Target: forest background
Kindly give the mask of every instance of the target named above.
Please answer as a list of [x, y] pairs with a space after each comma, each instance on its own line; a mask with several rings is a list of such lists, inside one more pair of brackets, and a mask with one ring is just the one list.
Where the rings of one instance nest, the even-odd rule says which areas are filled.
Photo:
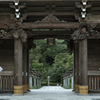
[[73, 67], [73, 54], [69, 53], [69, 51], [67, 47], [67, 40], [56, 40], [54, 45], [48, 45], [46, 40], [35, 40], [34, 43], [36, 44], [36, 48], [33, 50], [32, 48], [30, 51], [30, 58], [29, 62], [30, 66], [31, 67], [37, 71], [42, 75], [42, 85], [47, 85], [47, 76], [50, 76], [50, 84], [52, 85], [56, 85], [57, 83], [62, 84], [62, 74], [63, 74], [71, 68]]

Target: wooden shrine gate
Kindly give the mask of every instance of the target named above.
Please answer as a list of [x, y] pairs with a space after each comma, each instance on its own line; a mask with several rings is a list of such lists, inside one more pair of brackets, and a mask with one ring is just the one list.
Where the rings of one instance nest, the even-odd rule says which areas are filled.
[[0, 0], [0, 64], [3, 69], [4, 70], [0, 73], [1, 79], [1, 84], [0, 82], [1, 88], [1, 93], [5, 90], [11, 91], [13, 90], [15, 95], [22, 94], [28, 90], [29, 90], [29, 51], [32, 47], [33, 49], [37, 46], [33, 43], [33, 40], [38, 39], [53, 38], [53, 39], [57, 38], [58, 39], [67, 39], [69, 43], [68, 46], [71, 52], [74, 52], [74, 87], [73, 89], [81, 94], [88, 94], [88, 92], [100, 92], [100, 76], [99, 72], [100, 68], [99, 69], [100, 61], [100, 44], [99, 46], [100, 40], [100, 13], [99, 15], [100, 9], [100, 0]]

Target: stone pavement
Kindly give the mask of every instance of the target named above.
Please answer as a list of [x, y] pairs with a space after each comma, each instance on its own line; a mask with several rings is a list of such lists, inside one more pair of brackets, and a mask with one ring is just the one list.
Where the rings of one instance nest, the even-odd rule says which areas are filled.
[[100, 100], [100, 94], [94, 94], [96, 95], [93, 94], [85, 96], [80, 96], [76, 93], [71, 91], [73, 90], [71, 89], [65, 89], [59, 86], [45, 86], [40, 89], [31, 89], [31, 92], [26, 93], [22, 96], [17, 96], [13, 95], [9, 96], [3, 96], [5, 95], [0, 96], [0, 100]]

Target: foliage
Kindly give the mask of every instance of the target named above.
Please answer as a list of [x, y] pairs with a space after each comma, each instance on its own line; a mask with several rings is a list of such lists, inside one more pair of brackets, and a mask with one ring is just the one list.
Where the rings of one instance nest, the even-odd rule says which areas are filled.
[[[43, 86], [47, 86], [48, 85], [48, 82], [46, 80], [45, 82], [41, 82], [42, 87]], [[56, 86], [56, 84], [51, 82], [49, 84], [51, 86]]]
[[73, 55], [69, 54], [68, 50], [67, 49], [67, 45], [66, 41], [62, 40], [56, 40], [56, 44], [54, 45], [48, 45], [46, 42], [46, 40], [37, 40], [33, 42], [35, 43], [37, 47], [33, 50], [32, 48], [30, 51], [30, 58], [29, 62], [31, 67], [36, 70], [38, 70], [38, 72], [42, 74], [42, 79], [43, 77], [42, 81], [45, 82], [47, 81], [47, 76], [50, 75], [50, 81], [53, 83], [61, 83], [62, 81], [62, 74], [66, 72], [67, 70], [73, 66]]

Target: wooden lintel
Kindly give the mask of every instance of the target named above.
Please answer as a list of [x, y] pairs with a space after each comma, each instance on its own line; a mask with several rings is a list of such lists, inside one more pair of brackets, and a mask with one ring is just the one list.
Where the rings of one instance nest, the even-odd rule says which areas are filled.
[[73, 34], [74, 31], [70, 31], [66, 30], [64, 31], [32, 31], [32, 34], [35, 35], [50, 35], [48, 36], [53, 35], [69, 35]]
[[[62, 22], [23, 22], [22, 24], [22, 28], [25, 29], [75, 29], [79, 28], [80, 23], [78, 22], [66, 22], [60, 21]], [[0, 28], [8, 28], [8, 26], [11, 30], [12, 29], [16, 26], [14, 20], [9, 17], [11, 16], [0, 16]], [[89, 22], [87, 23], [94, 27], [98, 24], [100, 24], [100, 23], [96, 22]]]
[[70, 39], [72, 37], [68, 36], [61, 36], [63, 35], [56, 36], [52, 35], [54, 36], [49, 36], [45, 35], [45, 36], [40, 35], [38, 36], [33, 36], [31, 37], [35, 40], [42, 39], [44, 39], [48, 37], [53, 37], [59, 39]]
[[[30, 16], [32, 15], [33, 16], [45, 16], [49, 14], [51, 14], [51, 12], [28, 12], [24, 13], [25, 15]], [[53, 15], [61, 15], [59, 16], [64, 15], [75, 15], [75, 12], [52, 12]], [[12, 13], [10, 12], [0, 12], [0, 15], [6, 16], [5, 15], [7, 16], [8, 14], [8, 16]]]
[[[25, 12], [24, 15], [31, 16], [46, 16], [50, 14], [52, 14], [58, 16], [62, 16], [73, 15], [77, 15], [79, 13], [73, 12], [51, 12], [53, 13], [49, 12]], [[9, 16], [14, 13], [8, 12], [0, 12], [0, 15], [5, 16]], [[90, 14], [93, 15], [98, 15], [99, 13], [99, 11], [95, 11], [94, 13], [94, 11], [90, 11]]]

